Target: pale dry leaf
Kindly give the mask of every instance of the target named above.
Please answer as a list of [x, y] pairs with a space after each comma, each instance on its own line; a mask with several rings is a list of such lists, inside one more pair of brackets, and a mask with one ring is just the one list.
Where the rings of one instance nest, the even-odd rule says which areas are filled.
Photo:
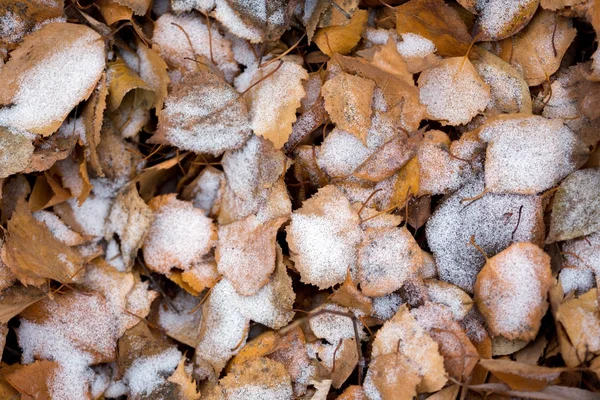
[[478, 41], [492, 41], [504, 39], [517, 33], [527, 25], [537, 10], [540, 0], [519, 0], [507, 2], [500, 0], [490, 0], [482, 2], [477, 0], [476, 9], [478, 15], [473, 28], [473, 37]]
[[167, 301], [164, 297], [157, 308], [157, 312], [151, 320], [164, 330], [167, 335], [191, 347], [195, 347], [198, 343], [198, 339], [202, 317], [202, 312], [196, 308], [202, 299], [189, 294], [184, 290], [178, 290], [176, 294]]
[[342, 72], [324, 83], [322, 90], [322, 94], [325, 101], [325, 108], [329, 114], [332, 121], [338, 129], [351, 133], [359, 139], [366, 145], [368, 132], [371, 124], [371, 104], [375, 83], [371, 80]]
[[551, 75], [558, 70], [562, 59], [568, 48], [575, 37], [577, 32], [570, 19], [564, 18], [555, 13], [545, 10], [541, 10], [524, 29], [512, 38], [505, 39], [502, 45], [508, 49], [500, 55], [504, 60], [510, 63], [523, 75], [529, 86], [534, 86], [549, 80]]
[[205, 210], [207, 216], [216, 216], [219, 212], [223, 195], [225, 183], [225, 177], [224, 172], [211, 166], [206, 166], [195, 179], [186, 186], [182, 193], [182, 198], [192, 202], [195, 207]]
[[233, 366], [231, 372], [221, 379], [216, 390], [221, 391], [221, 399], [232, 400], [259, 399], [265, 399], [282, 400], [292, 398], [292, 386], [290, 377], [284, 366], [280, 363], [264, 357], [260, 357], [247, 361], [246, 363]]
[[55, 214], [49, 211], [43, 210], [32, 213], [33, 217], [37, 220], [44, 223], [53, 235], [59, 240], [68, 246], [75, 246], [80, 245], [86, 242], [87, 238], [72, 230]]
[[429, 279], [424, 281], [429, 296], [432, 302], [445, 305], [450, 309], [456, 321], [460, 321], [463, 320], [472, 308], [474, 303], [470, 296], [468, 294], [458, 287], [449, 283], [433, 279]]
[[107, 221], [105, 235], [107, 240], [113, 239], [114, 236], [118, 237], [117, 244], [120, 256], [123, 261], [123, 270], [131, 270], [134, 260], [143, 243], [152, 223], [153, 213], [149, 206], [143, 201], [139, 195], [135, 184], [131, 184], [121, 190], [118, 194], [111, 208]]
[[361, 243], [358, 254], [358, 279], [362, 292], [368, 296], [381, 296], [389, 294], [401, 288], [406, 281], [415, 277], [422, 263], [422, 252], [414, 238], [406, 228], [389, 228], [376, 231]]
[[508, 114], [488, 120], [479, 132], [480, 138], [488, 143], [485, 162], [485, 176], [486, 190], [491, 192], [502, 193], [535, 194], [551, 188], [577, 168], [582, 165], [588, 154], [588, 149], [574, 133], [559, 119], [549, 120], [540, 116], [521, 114]]
[[447, 381], [443, 358], [438, 351], [438, 345], [417, 322], [404, 304], [391, 319], [385, 323], [377, 333], [373, 342], [372, 356], [377, 358], [387, 354], [395, 354], [400, 356], [399, 361], [408, 364], [407, 368], [421, 378], [417, 382], [419, 393], [434, 392], [441, 389]]
[[308, 79], [308, 73], [303, 67], [293, 62], [284, 59], [261, 66], [250, 67], [235, 79], [235, 88], [242, 93], [247, 104], [250, 116], [251, 126], [255, 134], [272, 141], [276, 149], [282, 149], [292, 131], [292, 123], [296, 121], [296, 110], [301, 104], [301, 100], [305, 95], [305, 91], [301, 81]]
[[375, 182], [380, 182], [390, 177], [407, 163], [415, 154], [417, 147], [416, 145], [418, 141], [411, 138], [407, 138], [404, 134], [397, 134], [380, 146], [365, 160], [355, 169], [353, 175], [359, 178]]
[[[153, 50], [157, 51], [171, 68], [169, 72], [174, 82], [178, 81], [179, 77], [175, 76], [176, 70], [181, 77], [187, 71], [198, 71], [199, 67], [198, 61], [212, 61], [223, 74], [227, 82], [231, 82], [239, 72], [239, 67], [235, 61], [231, 42], [223, 36], [215, 24], [212, 24], [209, 32], [204, 16], [193, 14], [183, 14], [175, 15], [167, 13], [160, 16], [156, 21], [152, 39], [154, 44]], [[198, 60], [199, 56], [203, 58]]]
[[26, 169], [30, 165], [35, 148], [32, 142], [35, 135], [25, 133], [13, 128], [8, 128], [0, 126], [0, 178], [5, 178], [13, 174], [18, 173]]
[[356, 10], [353, 14], [348, 23], [344, 25], [332, 26], [319, 29], [315, 34], [313, 39], [321, 51], [325, 54], [332, 56], [336, 53], [343, 54], [349, 53], [359, 42], [361, 33], [367, 23], [368, 15], [368, 11], [364, 10]]
[[197, 389], [196, 384], [192, 378], [188, 369], [185, 364], [185, 357], [182, 357], [175, 371], [167, 380], [175, 384], [179, 387], [179, 393], [182, 398], [186, 400], [199, 400], [201, 396]]
[[310, 383], [314, 386], [316, 390], [310, 400], [327, 400], [328, 395], [332, 384], [332, 379], [326, 379], [322, 381], [311, 381]]
[[204, 215], [202, 210], [194, 208], [191, 203], [176, 199], [176, 194], [156, 197], [148, 204], [155, 214], [142, 247], [144, 259], [148, 267], [157, 272], [165, 274], [175, 267], [185, 271], [195, 263], [201, 261], [203, 256], [208, 253], [215, 243], [216, 239], [216, 230], [212, 220]]
[[349, 270], [353, 275], [356, 271], [357, 254], [356, 247], [361, 240], [360, 220], [356, 212], [342, 192], [334, 186], [327, 186], [322, 188], [310, 199], [304, 202], [301, 208], [292, 213], [290, 225], [286, 228], [288, 244], [290, 248], [291, 258], [300, 274], [302, 281], [322, 288], [326, 288], [343, 282]]
[[567, 370], [566, 368], [551, 368], [542, 366], [525, 364], [514, 361], [501, 359], [482, 359], [478, 363], [485, 368], [498, 378], [504, 382], [512, 389], [526, 391], [538, 391], [555, 382], [559, 377], [561, 373]]
[[438, 66], [423, 71], [418, 80], [420, 92], [419, 96], [421, 103], [425, 105], [430, 118], [437, 120], [444, 124], [458, 125], [467, 123], [480, 112], [484, 110], [491, 99], [490, 88], [481, 78], [471, 62], [464, 57], [445, 58]]
[[538, 247], [530, 243], [515, 243], [500, 253], [488, 260], [478, 276], [474, 287], [475, 301], [479, 310], [485, 318], [487, 327], [493, 336], [502, 336], [507, 339], [512, 340], [517, 339], [529, 341], [534, 339], [540, 327], [542, 318], [548, 308], [547, 294], [552, 284], [552, 278], [550, 266], [550, 257]]
[[275, 270], [276, 260], [276, 235], [279, 228], [288, 218], [282, 218], [274, 219], [263, 223], [253, 214], [244, 219], [227, 225], [219, 225], [218, 234], [219, 239], [215, 252], [215, 256], [219, 273], [226, 277], [234, 286], [237, 292], [245, 296], [255, 295], [269, 280], [271, 273]]
[[581, 237], [600, 230], [600, 197], [597, 191], [592, 189], [600, 185], [600, 168], [590, 168], [574, 172], [561, 182], [553, 200], [550, 230], [547, 239], [547, 243]]
[[587, 361], [600, 351], [600, 321], [598, 299], [598, 290], [595, 288], [576, 298], [570, 299], [563, 302], [558, 308], [556, 315], [556, 320], [564, 329], [574, 349], [579, 363]]
[[77, 232], [88, 236], [103, 237], [105, 232], [105, 223], [108, 216], [113, 199], [91, 194], [80, 206], [75, 198], [70, 199], [54, 206], [54, 212], [73, 230]]
[[242, 97], [230, 86], [224, 81], [212, 73], [204, 71], [195, 73], [189, 73], [177, 84], [172, 88], [165, 102], [165, 108], [160, 114], [158, 129], [151, 139], [153, 143], [168, 144], [186, 150], [202, 153], [209, 153], [217, 156], [227, 150], [240, 148], [250, 135], [250, 125], [247, 107]]
[[403, 80], [410, 85], [414, 84], [413, 76], [411, 72], [409, 72], [408, 67], [404, 59], [400, 54], [395, 41], [390, 36], [387, 43], [377, 51], [375, 53], [373, 57], [372, 63], [382, 70], [394, 75]]
[[370, 363], [363, 387], [367, 398], [371, 400], [412, 400], [417, 394], [417, 385], [422, 379], [417, 372], [412, 366], [410, 360], [404, 354], [398, 353], [389, 353], [374, 358]]
[[[0, 125], [16, 128], [47, 136], [55, 132], [72, 109], [81, 101], [89, 97], [101, 76], [105, 65], [104, 43], [101, 36], [86, 26], [67, 23], [51, 23], [44, 26], [39, 30], [26, 36], [18, 48], [11, 53], [11, 58], [0, 70], [0, 85], [4, 88], [0, 96], [0, 104], [13, 106], [0, 108]], [[60, 73], [65, 70], [78, 72], [71, 74]]]
[[519, 72], [507, 62], [480, 47], [477, 47], [478, 57], [472, 61], [475, 68], [482, 79], [490, 87], [491, 97], [486, 109], [486, 114], [507, 113], [532, 113], [532, 108], [531, 95], [527, 83]]
[[156, 114], [159, 116], [168, 94], [167, 88], [170, 83], [170, 79], [167, 73], [168, 68], [166, 63], [156, 51], [140, 43], [137, 49], [137, 54], [140, 60], [139, 67], [139, 77], [154, 91], [155, 97], [153, 106], [156, 110]]
[[36, 220], [23, 200], [17, 203], [16, 209], [8, 223], [8, 230], [9, 234], [2, 249], [2, 258], [4, 262], [19, 279], [23, 284], [39, 286], [46, 283], [47, 278], [66, 283], [72, 281], [83, 262], [82, 256], [76, 251], [55, 238], [45, 224]]
[[[348, 309], [331, 303], [327, 303], [311, 311], [314, 314], [319, 313], [313, 316], [309, 319], [308, 323], [313, 334], [320, 339], [324, 339], [330, 344], [334, 346], [341, 340], [346, 339], [354, 339], [356, 335], [355, 333], [353, 320], [350, 316]], [[365, 333], [360, 323], [358, 326], [358, 335], [360, 339], [365, 338]], [[335, 312], [327, 312], [327, 310]]]
[[[363, 138], [358, 135], [336, 128], [328, 134], [318, 150], [318, 154], [315, 148], [315, 152], [317, 168], [323, 173], [332, 178], [345, 178], [349, 176], [363, 163], [367, 160], [372, 151], [365, 146]], [[339, 114], [343, 118], [344, 113]], [[310, 157], [312, 157], [312, 148]], [[341, 97], [336, 94], [336, 97]]]

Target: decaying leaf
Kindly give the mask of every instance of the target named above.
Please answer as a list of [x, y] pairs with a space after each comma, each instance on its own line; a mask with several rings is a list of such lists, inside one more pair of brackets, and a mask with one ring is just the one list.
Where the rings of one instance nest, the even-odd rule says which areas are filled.
[[396, 8], [396, 26], [399, 34], [412, 33], [417, 34], [432, 41], [435, 45], [439, 54], [443, 56], [465, 56], [469, 46], [472, 41], [465, 24], [456, 11], [445, 3], [434, 0], [412, 0]]
[[331, 26], [319, 29], [316, 33], [313, 39], [321, 51], [327, 55], [332, 56], [336, 53], [345, 54], [351, 51], [357, 44], [360, 39], [360, 35], [368, 19], [368, 12], [364, 10], [356, 10], [347, 25], [335, 26]]
[[340, 129], [351, 133], [366, 144], [367, 136], [371, 123], [371, 102], [375, 85], [373, 81], [358, 76], [347, 74], [343, 72], [323, 84], [322, 93], [325, 102], [325, 108], [329, 114], [332, 121]]
[[[100, 35], [84, 25], [65, 23], [50, 23], [33, 33], [27, 35], [19, 47], [11, 53], [11, 59], [0, 70], [0, 84], [3, 88], [0, 97], [0, 125], [11, 127], [47, 136], [55, 132], [72, 109], [91, 94], [101, 76], [105, 63], [104, 45]], [[63, 74], [63, 70], [76, 71], [72, 74]]]
[[152, 142], [162, 144], [169, 144], [182, 149], [219, 155], [226, 150], [234, 149], [240, 147], [248, 137], [250, 133], [249, 117], [246, 105], [242, 97], [231, 87], [217, 76], [209, 72], [203, 71], [187, 74], [180, 82], [173, 87], [165, 102], [165, 108], [160, 114], [158, 129], [152, 138]]
[[518, 339], [528, 341], [534, 339], [541, 325], [541, 319], [548, 307], [547, 295], [552, 283], [550, 264], [550, 257], [538, 247], [529, 243], [515, 243], [489, 260], [479, 274], [474, 288], [476, 305], [485, 318], [489, 330], [493, 336], [502, 336], [510, 340]]
[[476, 40], [481, 41], [500, 40], [513, 35], [525, 27], [529, 22], [538, 8], [539, 0], [519, 0], [507, 2], [500, 0], [492, 0], [484, 2], [477, 2], [476, 9], [478, 16], [473, 29], [473, 35]]
[[308, 73], [304, 68], [292, 61], [288, 61], [284, 59], [276, 62], [270, 62], [260, 67], [250, 68], [245, 71], [235, 79], [235, 88], [242, 93], [249, 110], [251, 126], [255, 134], [272, 141], [276, 149], [282, 149], [292, 131], [292, 123], [296, 121], [296, 110], [301, 104], [301, 100], [306, 94], [301, 80], [308, 79]]
[[421, 103], [427, 107], [427, 111], [431, 118], [446, 124], [456, 125], [468, 123], [475, 115], [485, 109], [491, 98], [490, 88], [479, 76], [472, 63], [465, 57], [446, 58], [438, 66], [425, 70], [420, 76], [418, 81], [420, 92], [419, 96]]
[[522, 73], [529, 86], [534, 86], [549, 80], [551, 75], [559, 68], [561, 61], [569, 46], [575, 37], [577, 31], [573, 28], [570, 20], [559, 16], [555, 13], [545, 10], [541, 10], [524, 29], [512, 38], [505, 39], [502, 43], [503, 50], [500, 55], [504, 60], [511, 63], [518, 71]]
[[302, 281], [324, 288], [343, 282], [348, 271], [355, 274], [357, 253], [355, 247], [361, 240], [358, 215], [342, 192], [334, 186], [330, 185], [320, 189], [318, 193], [303, 203], [303, 207], [292, 214], [290, 225], [286, 228], [288, 241], [295, 267], [300, 273]]
[[61, 282], [67, 283], [72, 281], [83, 263], [83, 258], [77, 251], [64, 244], [54, 237], [45, 224], [34, 219], [25, 202], [22, 200], [17, 203], [17, 207], [8, 223], [8, 230], [9, 234], [2, 249], [2, 258], [4, 262], [19, 279], [23, 284], [40, 286], [46, 283], [46, 279], [51, 279]]
[[34, 147], [32, 143], [33, 135], [29, 135], [24, 132], [20, 132], [17, 130], [0, 126], [0, 178], [5, 178], [11, 175], [25, 170], [30, 163], [34, 151]]
[[587, 235], [600, 229], [600, 198], [597, 191], [591, 189], [600, 184], [600, 169], [595, 168], [576, 171], [570, 175], [562, 182], [557, 191], [553, 203], [550, 230], [547, 240], [548, 243], [575, 238]]

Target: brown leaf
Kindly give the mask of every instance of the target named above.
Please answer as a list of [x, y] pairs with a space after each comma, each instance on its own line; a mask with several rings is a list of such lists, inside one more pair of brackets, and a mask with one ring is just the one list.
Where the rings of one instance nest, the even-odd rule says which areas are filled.
[[255, 295], [269, 280], [271, 273], [275, 270], [276, 260], [276, 244], [275, 240], [278, 229], [288, 218], [277, 218], [264, 223], [252, 215], [244, 219], [227, 225], [220, 225], [218, 233], [219, 240], [215, 253], [218, 271], [226, 277], [234, 286], [237, 292], [245, 296]]
[[115, 61], [108, 64], [107, 76], [108, 88], [108, 96], [107, 100], [108, 110], [112, 112], [116, 111], [124, 100], [125, 96], [134, 97], [133, 108], [142, 108], [146, 110], [150, 109], [154, 103], [155, 98], [155, 94], [151, 87], [145, 82], [126, 64], [124, 60], [119, 58]]
[[107, 25], [112, 25], [116, 22], [124, 20], [128, 21], [132, 19], [133, 10], [125, 5], [119, 4], [112, 0], [100, 0], [96, 2], [98, 9], [100, 13], [104, 19]]
[[254, 398], [292, 398], [292, 388], [290, 376], [282, 364], [264, 357], [260, 357], [249, 360], [243, 364], [234, 365], [230, 373], [219, 381], [219, 385], [216, 390], [224, 392], [229, 396], [242, 398], [251, 393]]
[[52, 135], [42, 142], [36, 145], [28, 166], [22, 171], [27, 173], [44, 171], [50, 169], [55, 163], [68, 157], [73, 151], [78, 140], [78, 135], [73, 135], [71, 131], [69, 131], [68, 126], [63, 130], [64, 124], [63, 125], [58, 132]]
[[99, 158], [97, 152], [97, 148], [101, 140], [101, 131], [103, 123], [103, 117], [106, 106], [106, 102], [108, 94], [108, 86], [106, 80], [106, 73], [103, 74], [99, 81], [95, 91], [91, 95], [83, 109], [82, 116], [85, 132], [85, 154], [87, 159], [90, 163], [91, 168], [100, 176], [104, 176]]
[[185, 363], [185, 357], [182, 357], [175, 371], [168, 379], [168, 381], [176, 384], [179, 388], [179, 394], [182, 399], [189, 400], [198, 400], [201, 398], [201, 394], [197, 390], [197, 386], [196, 384], [188, 372], [186, 372]]
[[488, 260], [478, 276], [474, 287], [475, 301], [479, 310], [485, 318], [490, 333], [494, 336], [501, 336], [510, 340], [518, 339], [528, 341], [534, 339], [540, 327], [542, 318], [548, 308], [547, 295], [552, 283], [552, 277], [550, 267], [550, 257], [537, 246], [530, 243], [516, 243]]
[[[0, 95], [0, 106], [12, 105], [0, 108], [0, 125], [12, 127], [47, 136], [55, 132], [74, 107], [91, 94], [101, 76], [105, 65], [104, 42], [96, 32], [84, 25], [57, 22], [47, 24], [25, 37], [19, 47], [11, 53], [11, 58], [0, 71], [0, 86], [4, 87]], [[74, 75], [62, 74], [64, 68], [78, 72]], [[49, 99], [55, 100], [48, 104]]]
[[28, 203], [31, 211], [35, 212], [64, 202], [73, 196], [69, 190], [63, 187], [59, 177], [55, 176], [50, 170], [44, 172], [44, 174], [37, 177], [30, 197]]
[[145, 15], [152, 2], [151, 0], [114, 0], [120, 4], [126, 6], [133, 10], [136, 15], [141, 16]]
[[282, 342], [282, 338], [274, 331], [267, 331], [254, 338], [243, 346], [238, 354], [234, 356], [226, 368], [226, 372], [230, 371], [232, 367], [243, 364], [253, 359], [261, 357], [266, 357], [273, 353], [278, 347], [280, 342]]
[[308, 79], [308, 73], [303, 67], [292, 61], [280, 60], [280, 61], [267, 64], [257, 68], [253, 67], [248, 69], [241, 75], [236, 78], [235, 83], [236, 89], [242, 93], [248, 107], [252, 128], [255, 134], [272, 141], [276, 149], [282, 149], [292, 131], [292, 123], [296, 121], [296, 109], [301, 106], [301, 100], [306, 94], [301, 81]]
[[435, 0], [412, 0], [396, 8], [396, 24], [398, 33], [413, 33], [418, 34], [430, 40], [435, 44], [439, 54], [443, 56], [465, 56], [472, 40], [463, 21], [455, 10], [443, 2]]
[[557, 380], [561, 373], [569, 369], [566, 368], [552, 368], [535, 365], [530, 365], [509, 360], [497, 359], [483, 359], [478, 362], [485, 368], [508, 385], [512, 389], [526, 391], [538, 391], [543, 389]]
[[417, 140], [408, 139], [404, 134], [398, 134], [382, 145], [373, 153], [354, 171], [353, 175], [359, 178], [375, 182], [380, 182], [391, 176], [406, 164], [415, 154]]
[[504, 39], [515, 34], [526, 26], [532, 18], [538, 7], [540, 0], [524, 0], [512, 2], [505, 2], [502, 0], [493, 0], [483, 3], [477, 8], [478, 14], [473, 31], [473, 37], [478, 41], [492, 41]]
[[39, 286], [46, 283], [46, 279], [52, 279], [60, 282], [67, 283], [72, 281], [83, 262], [82, 256], [77, 252], [56, 239], [44, 224], [34, 219], [26, 203], [22, 200], [17, 203], [17, 207], [8, 223], [8, 236], [2, 251], [2, 259], [23, 284]]
[[18, 173], [26, 169], [30, 163], [34, 151], [34, 147], [32, 143], [33, 135], [28, 135], [17, 130], [0, 126], [0, 178], [5, 178], [13, 174]]
[[349, 52], [356, 46], [360, 39], [360, 37], [368, 18], [368, 11], [364, 10], [356, 10], [348, 24], [340, 26], [332, 26], [319, 29], [314, 36], [314, 41], [322, 52], [330, 56], [336, 53], [345, 54]]
[[413, 157], [400, 169], [396, 177], [393, 193], [389, 202], [396, 207], [403, 207], [411, 197], [415, 196], [419, 193], [420, 187], [420, 171], [417, 157]]
[[409, 357], [400, 353], [389, 353], [374, 358], [370, 363], [364, 385], [366, 392], [375, 391], [382, 400], [412, 400], [417, 394], [416, 388], [421, 379], [418, 373], [412, 366]]
[[329, 297], [329, 300], [349, 309], [358, 310], [365, 315], [371, 315], [373, 306], [371, 298], [367, 297], [359, 291], [356, 285], [353, 281], [350, 272], [348, 272], [345, 282]]
[[23, 396], [27, 396], [35, 400], [52, 400], [52, 390], [51, 386], [52, 378], [55, 373], [60, 367], [58, 363], [53, 361], [41, 360], [25, 366], [5, 375], [5, 379]]
[[600, 332], [600, 316], [598, 302], [598, 292], [595, 288], [576, 298], [564, 301], [558, 308], [556, 315], [556, 319], [562, 325], [575, 351], [575, 354], [580, 363], [590, 359], [594, 353], [600, 352], [600, 344], [598, 341], [598, 332]]
[[8, 321], [28, 307], [45, 297], [47, 295], [41, 290], [33, 286], [26, 287], [19, 285], [14, 285], [2, 291], [0, 295], [0, 323], [4, 324], [8, 323]]
[[325, 108], [329, 114], [332, 121], [336, 124], [337, 128], [351, 133], [359, 139], [366, 145], [367, 136], [371, 123], [371, 104], [375, 83], [371, 80], [342, 72], [323, 84], [322, 92], [325, 102]]
[[157, 117], [160, 113], [168, 94], [167, 88], [170, 82], [169, 76], [167, 72], [167, 64], [156, 51], [140, 43], [137, 49], [137, 54], [140, 60], [140, 78], [144, 80], [149, 87], [154, 91], [155, 95], [153, 106], [156, 110]]
[[578, 32], [573, 28], [571, 20], [561, 17], [557, 14], [546, 10], [541, 10], [524, 29], [512, 38], [505, 39], [501, 44], [503, 50], [500, 56], [506, 61], [510, 63], [522, 73], [529, 86], [534, 86], [548, 80], [553, 73], [557, 71], [564, 55]]
[[0, 2], [0, 19], [6, 21], [3, 29], [3, 33], [0, 39], [0, 48], [4, 44], [11, 46], [19, 42], [25, 34], [34, 28], [37, 24], [41, 24], [50, 19], [58, 18], [63, 16], [64, 0], [53, 0], [49, 2], [39, 2], [35, 0], [27, 0], [19, 2], [7, 1]]
[[373, 65], [401, 79], [410, 85], [414, 85], [413, 75], [409, 72], [407, 64], [399, 53], [396, 43], [390, 36], [386, 44], [375, 52], [372, 61]]
[[186, 150], [217, 155], [227, 150], [239, 148], [246, 141], [250, 134], [249, 116], [246, 104], [243, 99], [231, 86], [214, 74], [207, 72], [189, 73], [177, 84], [172, 88], [165, 102], [165, 108], [160, 114], [158, 128], [150, 141], [154, 143], [171, 145]]

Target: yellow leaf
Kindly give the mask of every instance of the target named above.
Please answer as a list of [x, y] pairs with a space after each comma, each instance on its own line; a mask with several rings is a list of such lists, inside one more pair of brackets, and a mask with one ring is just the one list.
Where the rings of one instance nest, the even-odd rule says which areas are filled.
[[332, 26], [318, 30], [314, 37], [314, 41], [322, 52], [330, 56], [336, 53], [345, 54], [351, 51], [357, 44], [360, 39], [363, 29], [366, 24], [368, 17], [368, 11], [364, 10], [357, 10], [352, 17], [349, 24], [342, 26]]
[[268, 331], [261, 334], [249, 342], [241, 349], [237, 355], [235, 355], [226, 368], [226, 372], [229, 372], [233, 366], [243, 364], [248, 361], [257, 358], [266, 356], [276, 350], [280, 337], [275, 331]]
[[110, 26], [116, 22], [123, 20], [131, 20], [133, 12], [131, 9], [123, 5], [117, 3], [111, 0], [97, 0], [96, 3], [100, 12], [106, 23], [106, 24]]
[[145, 82], [132, 70], [128, 66], [122, 59], [118, 59], [108, 64], [108, 107], [109, 111], [113, 111], [117, 110], [123, 101], [126, 95], [133, 96], [134, 98], [133, 106], [136, 108], [140, 107], [147, 110], [151, 108], [154, 103], [155, 94], [151, 87]]
[[406, 203], [409, 197], [415, 196], [418, 194], [420, 185], [420, 178], [419, 165], [417, 157], [414, 157], [402, 167], [398, 173], [393, 193], [390, 200], [390, 204], [399, 207], [403, 207]]

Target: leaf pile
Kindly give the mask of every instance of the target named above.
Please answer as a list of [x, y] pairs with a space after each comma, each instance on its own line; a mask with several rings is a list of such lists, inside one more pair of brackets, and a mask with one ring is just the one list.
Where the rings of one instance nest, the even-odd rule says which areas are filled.
[[600, 95], [600, 0], [0, 0], [0, 387], [0, 398], [30, 400], [172, 399], [179, 400], [330, 399], [353, 400], [530, 398], [537, 399], [600, 399]]

